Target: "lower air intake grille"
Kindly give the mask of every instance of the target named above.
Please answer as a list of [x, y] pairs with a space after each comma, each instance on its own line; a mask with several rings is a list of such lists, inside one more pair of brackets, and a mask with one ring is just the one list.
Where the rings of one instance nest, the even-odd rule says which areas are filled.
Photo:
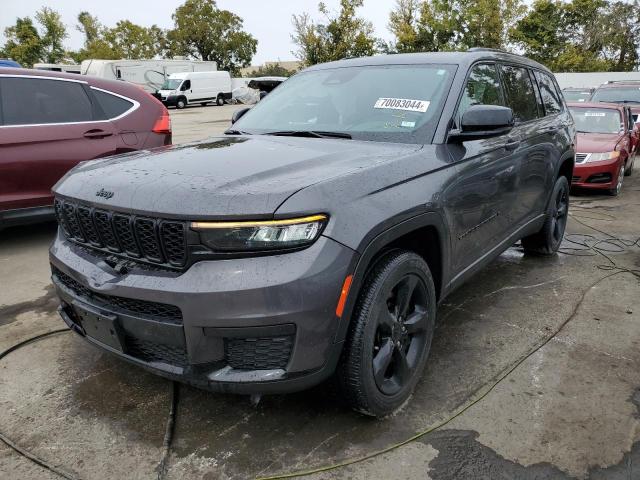
[[106, 295], [95, 292], [84, 286], [55, 267], [52, 267], [52, 273], [57, 281], [77, 296], [90, 302], [117, 311], [147, 318], [156, 319], [167, 323], [178, 324], [182, 324], [182, 314], [179, 308], [175, 306], [166, 304], [123, 297]]
[[227, 338], [225, 344], [225, 362], [234, 369], [251, 370], [273, 369], [280, 368], [284, 369], [288, 364], [293, 344], [293, 336], [289, 336], [254, 338]]
[[189, 364], [188, 358], [186, 350], [182, 347], [157, 343], [132, 337], [128, 335], [125, 338], [125, 353], [146, 362], [159, 362], [177, 366], [184, 367]]

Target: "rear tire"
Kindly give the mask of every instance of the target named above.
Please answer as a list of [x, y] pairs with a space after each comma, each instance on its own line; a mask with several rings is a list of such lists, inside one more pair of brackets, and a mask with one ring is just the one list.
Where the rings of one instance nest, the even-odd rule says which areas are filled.
[[216, 100], [216, 104], [219, 106], [223, 106], [224, 104], [224, 96], [221, 94], [219, 94]]
[[568, 218], [569, 204], [569, 183], [566, 177], [560, 176], [556, 181], [546, 213], [546, 219], [541, 230], [534, 234], [523, 238], [521, 242], [526, 253], [540, 255], [553, 255], [559, 248], [563, 238]]
[[366, 415], [380, 417], [391, 414], [407, 401], [420, 377], [429, 353], [435, 325], [436, 301], [434, 282], [428, 266], [421, 256], [409, 251], [396, 250], [383, 257], [368, 275], [358, 297], [337, 374], [342, 392], [353, 409]]
[[185, 108], [187, 103], [185, 98], [182, 97], [178, 99], [176, 103], [176, 108], [179, 109], [183, 109]]

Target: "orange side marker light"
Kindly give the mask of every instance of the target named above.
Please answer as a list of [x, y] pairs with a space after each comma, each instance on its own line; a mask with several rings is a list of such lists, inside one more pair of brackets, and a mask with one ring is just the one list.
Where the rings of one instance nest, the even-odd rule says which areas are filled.
[[342, 288], [339, 300], [336, 309], [336, 315], [340, 318], [342, 317], [347, 298], [349, 292], [353, 277], [353, 275], [348, 275], [345, 279]]

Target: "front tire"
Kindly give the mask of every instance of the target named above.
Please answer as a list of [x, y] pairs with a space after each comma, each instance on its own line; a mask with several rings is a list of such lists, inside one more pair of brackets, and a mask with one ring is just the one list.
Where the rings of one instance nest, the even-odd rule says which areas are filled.
[[522, 243], [525, 253], [541, 255], [553, 255], [559, 248], [563, 238], [568, 218], [569, 204], [569, 184], [566, 177], [560, 176], [556, 181], [547, 210], [545, 223], [540, 231], [522, 239]]
[[620, 193], [622, 189], [624, 177], [626, 174], [625, 164], [622, 164], [618, 173], [618, 176], [616, 182], [616, 186], [608, 191], [611, 196], [618, 196]]
[[221, 94], [220, 93], [217, 97], [216, 102], [217, 106], [223, 106], [224, 104], [224, 96]]
[[182, 98], [179, 98], [176, 103], [176, 108], [179, 109], [184, 109], [186, 106], [186, 99]]
[[421, 256], [409, 251], [399, 250], [390, 253], [381, 259], [368, 275], [358, 297], [351, 322], [348, 336], [337, 373], [339, 382], [346, 399], [354, 410], [370, 416], [383, 417], [397, 410], [408, 399], [421, 375], [429, 353], [435, 325], [436, 301], [434, 282], [428, 266]]

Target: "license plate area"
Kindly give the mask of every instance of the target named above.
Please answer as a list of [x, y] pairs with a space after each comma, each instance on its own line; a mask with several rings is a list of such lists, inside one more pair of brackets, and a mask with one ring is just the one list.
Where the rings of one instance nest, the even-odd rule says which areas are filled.
[[123, 337], [121, 328], [116, 315], [103, 313], [78, 302], [73, 302], [74, 309], [87, 336], [118, 351], [123, 352]]

